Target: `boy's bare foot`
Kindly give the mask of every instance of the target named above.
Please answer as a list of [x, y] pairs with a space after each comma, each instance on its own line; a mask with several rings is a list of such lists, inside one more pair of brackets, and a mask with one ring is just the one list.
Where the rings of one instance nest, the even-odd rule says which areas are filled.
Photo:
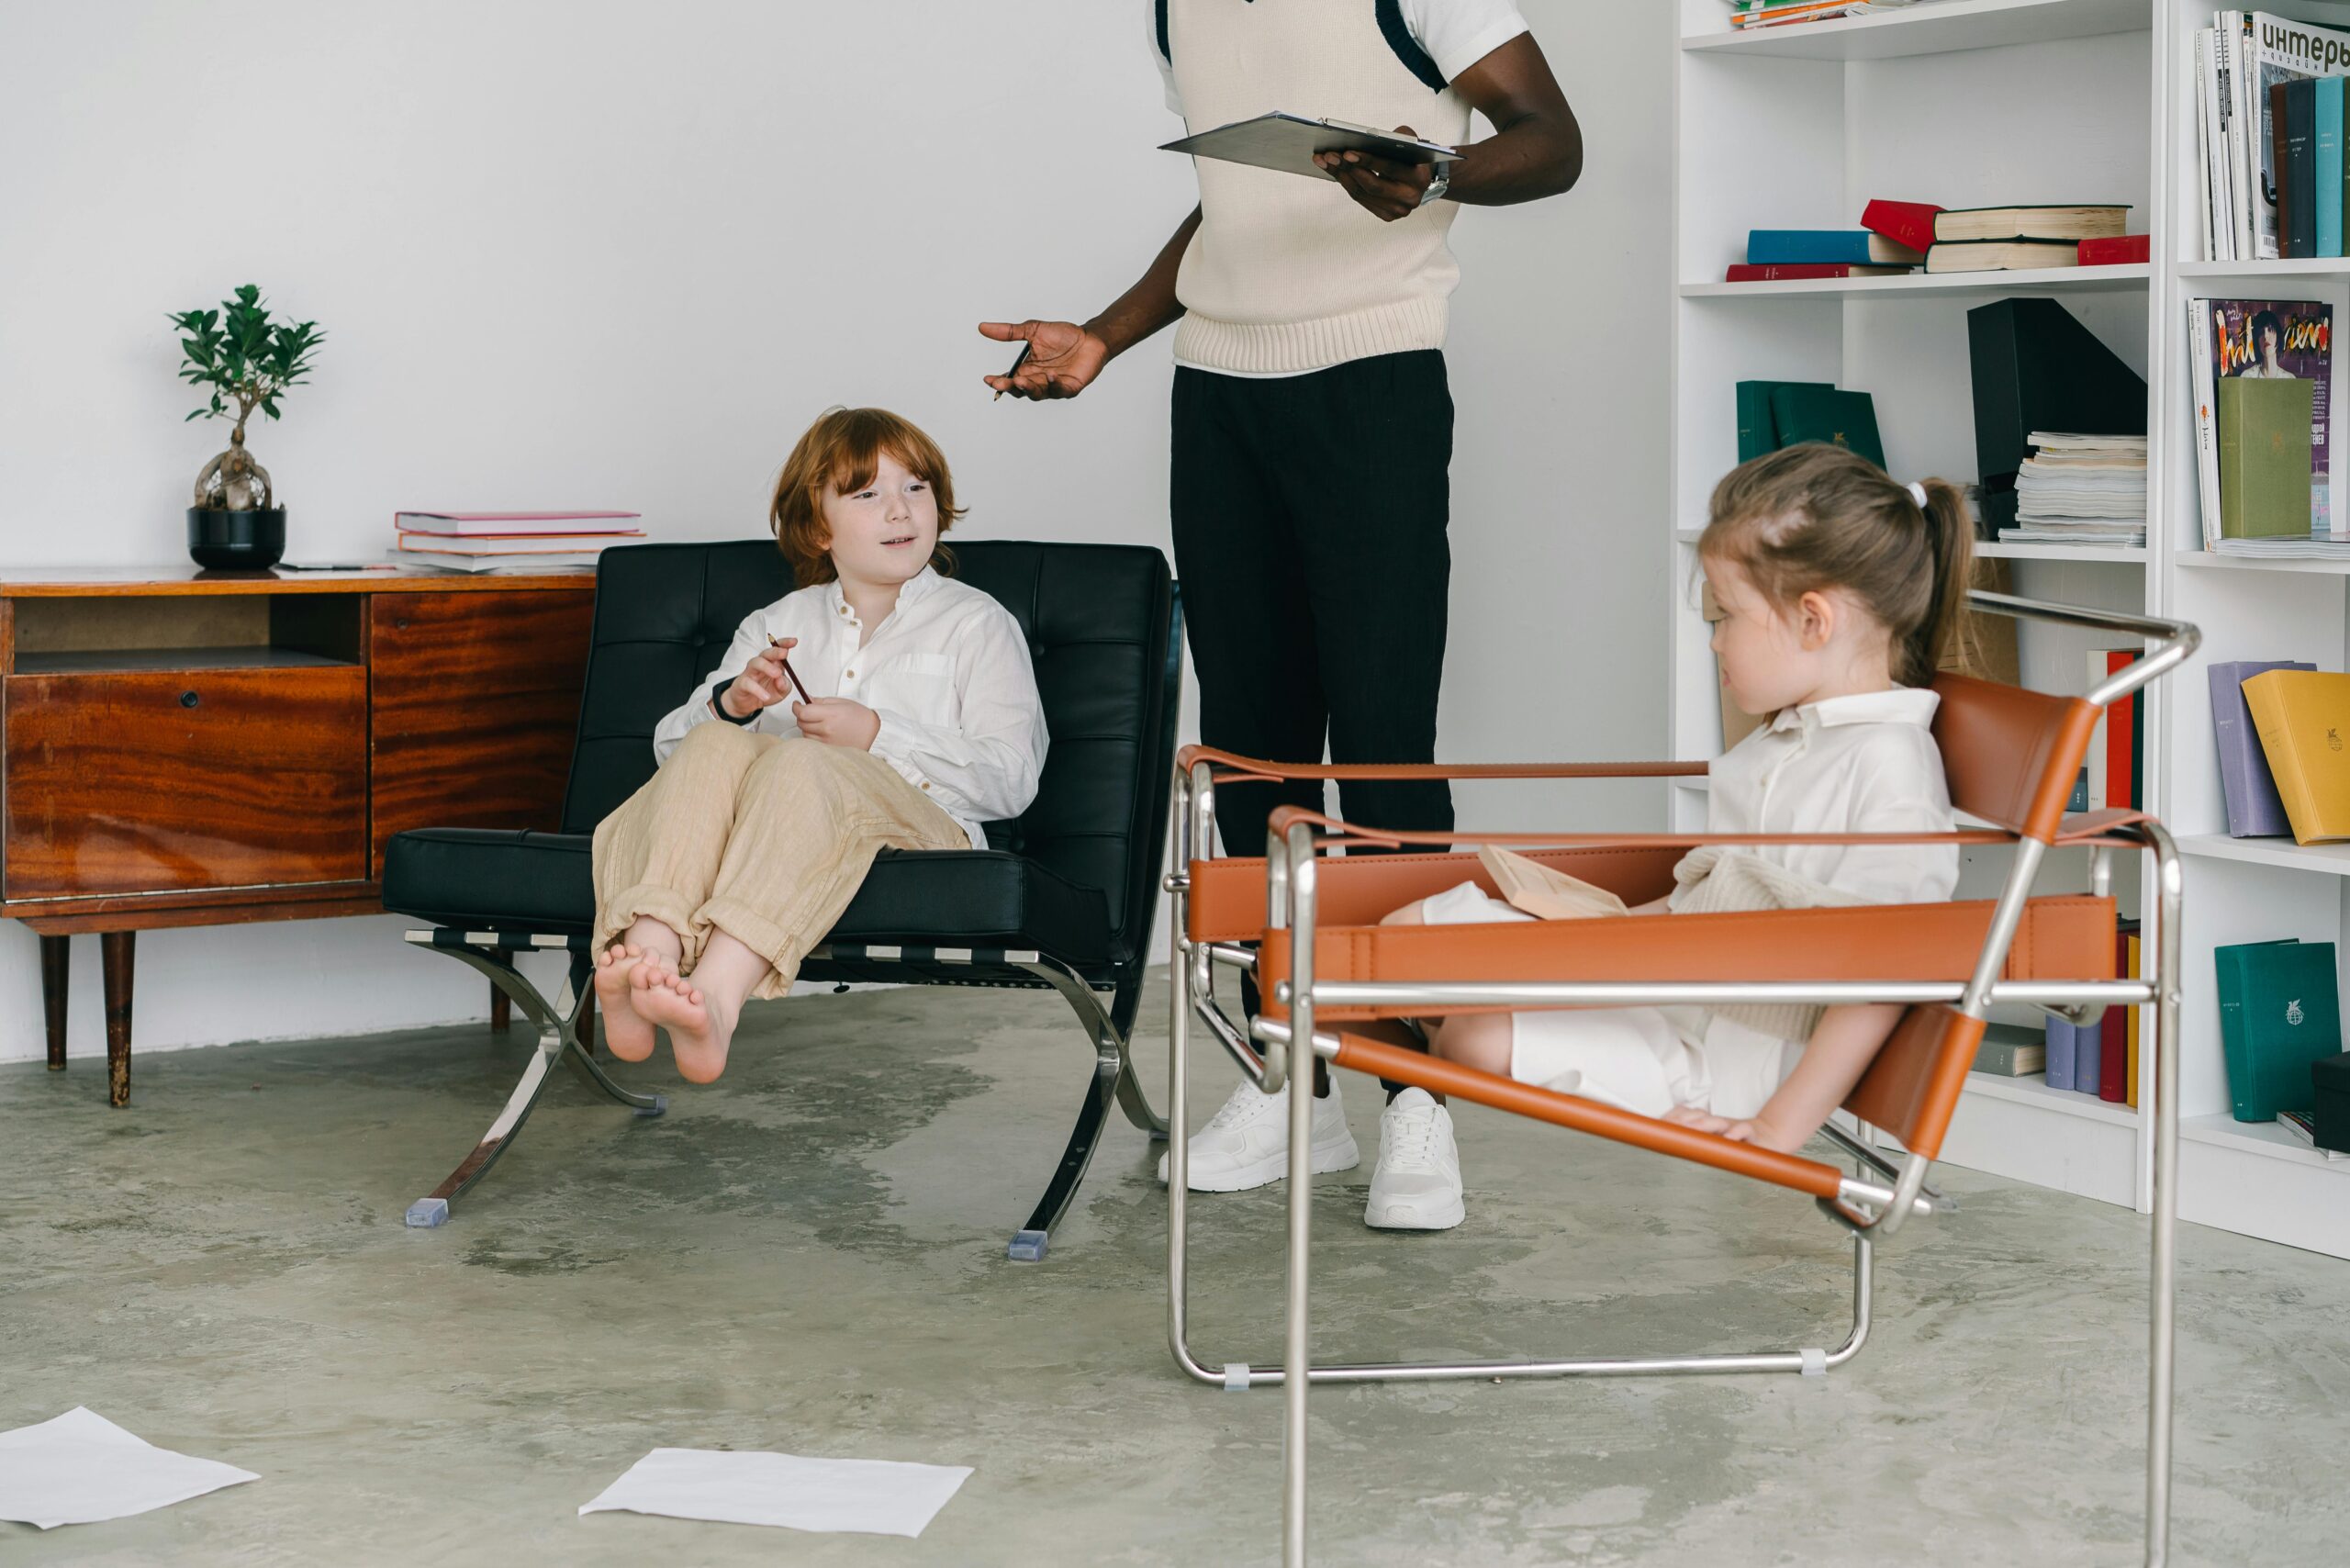
[[711, 1083], [722, 1075], [736, 1019], [690, 981], [667, 969], [658, 955], [650, 955], [632, 978], [635, 1007], [641, 1017], [667, 1030], [679, 1073], [687, 1081]]
[[657, 1044], [655, 1027], [638, 1013], [633, 1003], [632, 976], [645, 964], [650, 955], [633, 944], [616, 943], [598, 956], [593, 982], [602, 1017], [604, 1041], [615, 1058], [631, 1063], [645, 1061], [652, 1056]]

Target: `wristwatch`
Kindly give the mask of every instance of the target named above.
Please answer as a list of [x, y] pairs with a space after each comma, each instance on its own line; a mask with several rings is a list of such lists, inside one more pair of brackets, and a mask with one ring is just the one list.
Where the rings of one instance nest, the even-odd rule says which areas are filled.
[[1421, 194], [1419, 205], [1424, 207], [1444, 196], [1449, 189], [1449, 164], [1437, 164], [1433, 179]]

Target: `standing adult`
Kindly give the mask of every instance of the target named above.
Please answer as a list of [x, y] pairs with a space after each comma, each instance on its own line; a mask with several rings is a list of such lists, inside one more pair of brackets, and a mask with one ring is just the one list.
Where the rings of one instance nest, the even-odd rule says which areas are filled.
[[[1449, 475], [1454, 410], [1442, 351], [1458, 265], [1446, 238], [1459, 204], [1508, 205], [1566, 191], [1582, 169], [1580, 128], [1514, 0], [1157, 0], [1146, 7], [1169, 105], [1194, 132], [1277, 110], [1399, 129], [1463, 150], [1443, 171], [1350, 151], [1316, 158], [1336, 183], [1207, 159], [1195, 160], [1201, 198], [1139, 280], [1093, 319], [983, 323], [986, 336], [1029, 345], [1022, 364], [986, 384], [1024, 399], [1074, 398], [1118, 354], [1178, 319], [1170, 457], [1170, 519], [1207, 745], [1271, 760], [1394, 762], [1432, 761], [1447, 621]], [[1446, 1110], [1416, 1088], [1390, 1103], [1365, 1220], [1384, 1228], [1445, 1228], [1461, 1216], [1458, 1165]], [[1237, 1191], [1281, 1179], [1286, 1154], [1286, 1100], [1244, 1084], [1192, 1144], [1192, 1187]], [[1449, 790], [1441, 781], [1346, 782], [1342, 812], [1363, 823], [1441, 831], [1453, 825]], [[1270, 811], [1285, 801], [1319, 807], [1318, 785], [1225, 787], [1217, 815], [1228, 851], [1259, 854]], [[1314, 1170], [1336, 1171], [1360, 1162], [1333, 1085], [1316, 1070]], [[1483, 114], [1495, 134], [1469, 144], [1471, 110]]]

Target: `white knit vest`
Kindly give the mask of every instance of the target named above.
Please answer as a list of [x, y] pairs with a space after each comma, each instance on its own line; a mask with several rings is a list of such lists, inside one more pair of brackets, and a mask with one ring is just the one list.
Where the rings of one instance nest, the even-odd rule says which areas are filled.
[[[1202, 220], [1181, 263], [1176, 291], [1187, 312], [1177, 330], [1174, 355], [1184, 364], [1238, 373], [1296, 373], [1388, 353], [1441, 348], [1458, 266], [1446, 238], [1456, 207], [1441, 199], [1389, 224], [1360, 207], [1337, 184], [1211, 159], [1197, 159]], [[1436, 92], [1412, 72], [1382, 32], [1373, 0], [1168, 0], [1168, 55], [1188, 127], [1193, 133], [1276, 110], [1381, 127], [1409, 125], [1422, 137], [1454, 146], [1466, 140], [1471, 109], [1449, 87]]]

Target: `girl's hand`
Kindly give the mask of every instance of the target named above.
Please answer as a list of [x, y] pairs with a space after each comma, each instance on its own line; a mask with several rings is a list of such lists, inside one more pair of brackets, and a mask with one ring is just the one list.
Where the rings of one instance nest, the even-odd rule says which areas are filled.
[[1751, 1120], [1735, 1121], [1713, 1114], [1704, 1108], [1689, 1105], [1679, 1105], [1669, 1110], [1661, 1119], [1672, 1124], [1722, 1137], [1732, 1141], [1754, 1142], [1758, 1135], [1756, 1124]]
[[781, 667], [784, 657], [796, 644], [795, 638], [783, 638], [759, 652], [735, 678], [718, 700], [718, 706], [729, 718], [746, 719], [789, 696], [789, 683]]
[[824, 744], [869, 750], [879, 728], [879, 716], [874, 710], [850, 700], [834, 698], [794, 704], [792, 713], [802, 734]]

